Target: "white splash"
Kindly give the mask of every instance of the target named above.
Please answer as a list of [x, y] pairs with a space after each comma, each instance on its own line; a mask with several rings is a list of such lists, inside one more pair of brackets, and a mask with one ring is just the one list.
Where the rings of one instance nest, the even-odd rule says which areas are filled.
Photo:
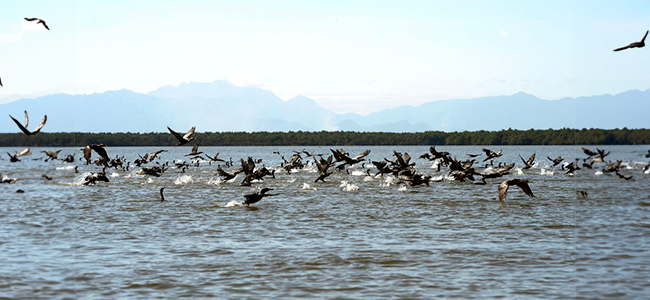
[[364, 172], [359, 170], [356, 170], [352, 172], [351, 175], [354, 176], [361, 176], [368, 175]]
[[184, 184], [193, 183], [193, 180], [191, 176], [189, 175], [185, 175], [178, 177], [174, 182], [174, 184], [179, 185]]
[[407, 192], [408, 190], [409, 189], [405, 186], [400, 186], [397, 190], [400, 192]]
[[366, 182], [374, 181], [373, 177], [371, 176], [366, 176], [363, 181]]
[[232, 207], [243, 206], [243, 204], [244, 203], [240, 202], [234, 200], [229, 202], [224, 206], [227, 207]]
[[543, 168], [542, 167], [540, 174], [540, 175], [553, 176], [554, 174], [554, 169], [547, 170]]
[[525, 175], [525, 174], [521, 168], [515, 168], [517, 176], [518, 175]]
[[286, 181], [289, 183], [293, 183], [298, 179], [295, 177], [291, 177], [293, 178], [290, 178]]
[[391, 176], [386, 176], [383, 181], [384, 182], [380, 183], [380, 187], [390, 187], [393, 183], [394, 185], [395, 179], [396, 181], [395, 177]]
[[110, 177], [119, 177], [120, 175], [116, 172], [112, 172], [114, 173], [111, 173]]
[[342, 181], [340, 187], [341, 187], [343, 191], [358, 191], [359, 189], [359, 187], [357, 185], [349, 183], [346, 181]]
[[594, 175], [599, 176], [601, 176], [605, 174], [601, 171], [598, 171], [594, 173]]
[[56, 167], [56, 170], [74, 170], [75, 168], [75, 166], [66, 166], [62, 167]]
[[314, 190], [314, 191], [318, 189], [312, 187], [307, 183], [303, 183], [303, 185], [301, 189], [304, 190]]

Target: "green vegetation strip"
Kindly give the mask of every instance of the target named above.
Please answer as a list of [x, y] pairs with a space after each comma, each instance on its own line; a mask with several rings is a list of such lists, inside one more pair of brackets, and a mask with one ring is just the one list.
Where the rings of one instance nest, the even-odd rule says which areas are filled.
[[[574, 145], [633, 145], [650, 144], [650, 129], [615, 129], [611, 130], [595, 129], [584, 129], [580, 130], [564, 128], [556, 130], [518, 130], [455, 132], [432, 131], [413, 133], [357, 132], [328, 131], [312, 132], [211, 132], [195, 133], [196, 143], [202, 146], [319, 146], [330, 145], [334, 146], [353, 145]], [[0, 147], [22, 146], [27, 147], [73, 147], [96, 143], [102, 143], [108, 146], [172, 146], [177, 142], [170, 133], [130, 133], [42, 133], [32, 136], [27, 136], [21, 133], [0, 134]]]

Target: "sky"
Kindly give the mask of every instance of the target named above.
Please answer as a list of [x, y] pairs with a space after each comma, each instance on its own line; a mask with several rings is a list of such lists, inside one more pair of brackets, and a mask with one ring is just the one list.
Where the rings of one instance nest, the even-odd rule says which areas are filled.
[[[226, 80], [238, 86], [255, 86], [271, 91], [284, 100], [300, 95], [310, 97], [322, 106], [338, 113], [353, 112], [364, 114], [402, 105], [416, 105], [431, 101], [514, 94], [521, 91], [546, 99], [620, 93], [632, 89], [650, 89], [650, 47], [616, 52], [611, 50], [640, 40], [650, 27], [650, 1], [301, 1], [191, 1], [100, 1], [0, 1], [0, 77], [5, 87], [0, 87], [0, 103], [54, 93], [80, 94], [124, 89], [146, 92], [168, 85]], [[46, 21], [51, 31], [26, 21], [24, 17], [37, 17]]]

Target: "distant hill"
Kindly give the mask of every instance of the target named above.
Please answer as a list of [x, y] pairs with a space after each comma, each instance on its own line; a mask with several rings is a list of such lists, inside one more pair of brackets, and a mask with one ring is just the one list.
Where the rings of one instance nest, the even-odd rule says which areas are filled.
[[[573, 128], [649, 128], [646, 115], [650, 110], [650, 91], [633, 90], [615, 95], [605, 95], [564, 99], [551, 101], [540, 99], [525, 93], [503, 96], [453, 100], [433, 101], [417, 106], [401, 106], [364, 116], [352, 113], [336, 114], [320, 106], [310, 98], [299, 96], [284, 102], [271, 92], [254, 87], [237, 87], [225, 81], [218, 81], [210, 83], [185, 83], [178, 86], [166, 86], [145, 94], [124, 90], [84, 95], [55, 94], [31, 99], [23, 99], [0, 105], [0, 111], [10, 114], [19, 120], [23, 120], [23, 111], [27, 110], [30, 116], [30, 129], [34, 128], [46, 113], [49, 117], [43, 132], [165, 132], [167, 125], [178, 131], [185, 131], [195, 125], [198, 132], [253, 131], [316, 131], [327, 130], [401, 132], [415, 132], [431, 130], [451, 131], [473, 131], [477, 130]], [[19, 129], [7, 116], [0, 119], [0, 132], [15, 132]]]

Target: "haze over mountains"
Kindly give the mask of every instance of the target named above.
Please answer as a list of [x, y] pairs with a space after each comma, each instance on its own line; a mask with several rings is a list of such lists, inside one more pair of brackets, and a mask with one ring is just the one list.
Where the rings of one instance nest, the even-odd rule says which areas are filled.
[[[212, 83], [184, 83], [179, 86], [166, 86], [145, 94], [124, 90], [84, 95], [55, 94], [31, 99], [23, 99], [0, 105], [0, 111], [22, 120], [24, 110], [28, 111], [31, 120], [29, 129], [33, 128], [47, 113], [48, 121], [42, 132], [166, 132], [166, 125], [183, 132], [196, 125], [198, 132], [249, 131], [318, 131], [325, 130], [403, 132], [414, 132], [431, 130], [450, 131], [464, 131], [513, 129], [584, 128], [649, 128], [648, 115], [650, 111], [650, 90], [644, 91], [633, 90], [614, 95], [606, 95], [572, 98], [549, 101], [522, 92], [514, 95], [455, 100], [433, 101], [417, 106], [401, 106], [364, 116], [352, 113], [336, 114], [320, 106], [310, 98], [299, 96], [284, 102], [271, 92], [255, 87], [237, 87], [225, 81], [217, 81]], [[0, 117], [0, 132], [18, 132], [18, 128], [9, 117]]]

